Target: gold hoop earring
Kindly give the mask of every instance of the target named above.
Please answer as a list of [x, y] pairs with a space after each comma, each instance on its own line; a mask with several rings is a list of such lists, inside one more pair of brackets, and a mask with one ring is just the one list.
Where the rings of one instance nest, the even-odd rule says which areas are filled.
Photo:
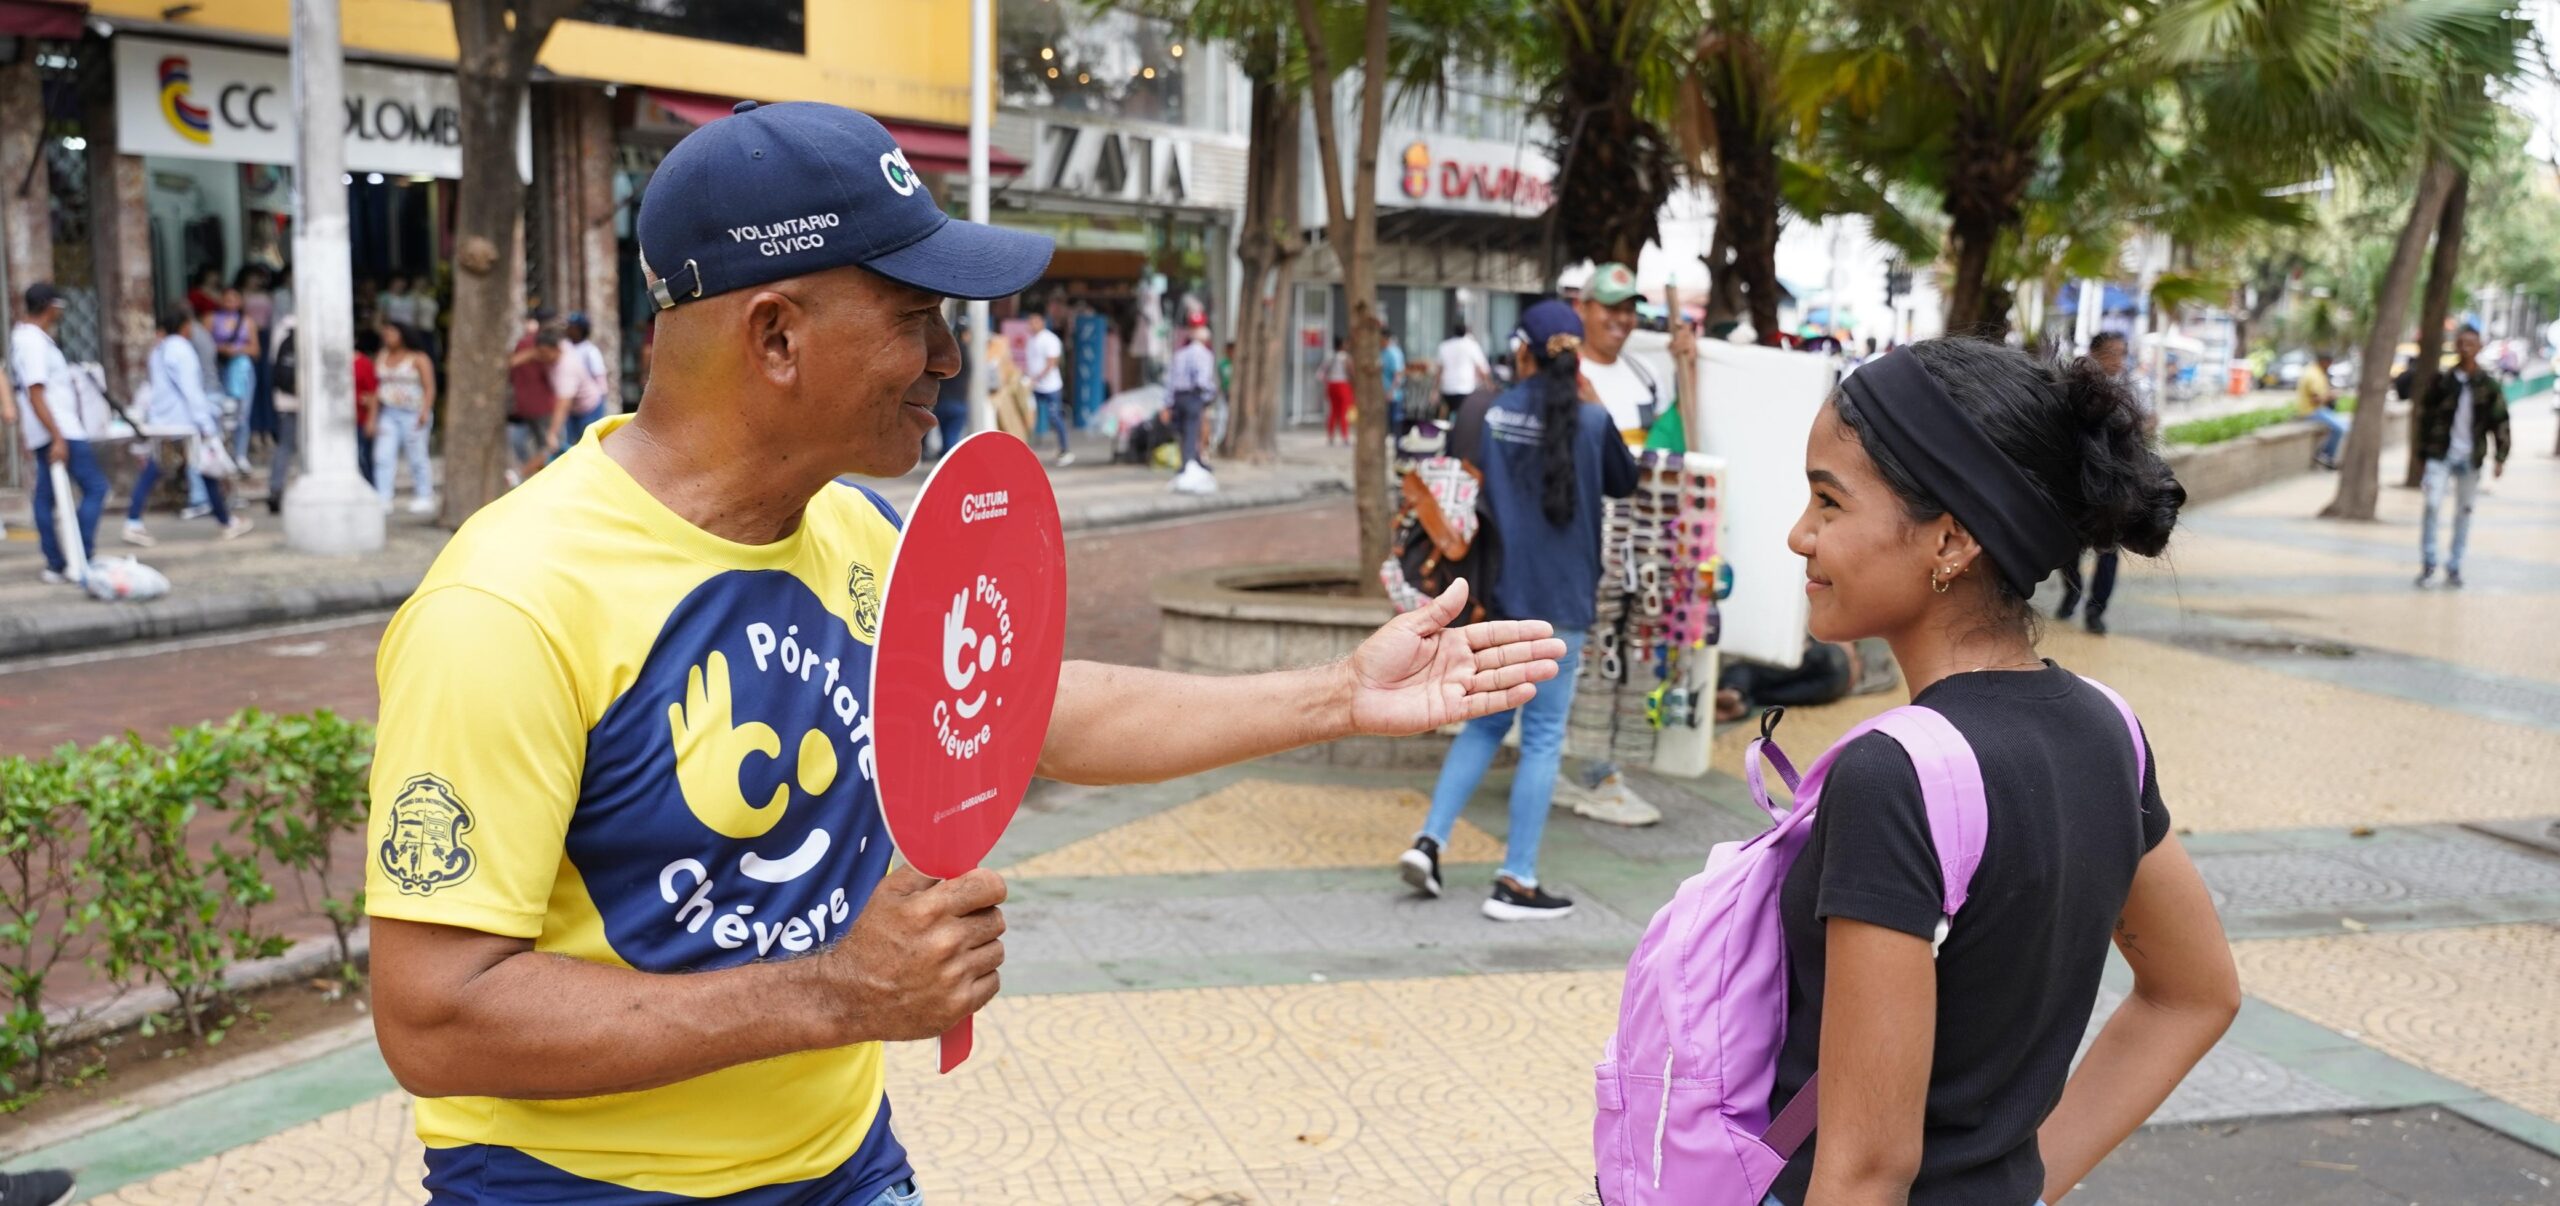
[[1943, 595], [1949, 592], [1950, 587], [1948, 582], [1940, 577], [1934, 569], [1930, 577], [1933, 593]]

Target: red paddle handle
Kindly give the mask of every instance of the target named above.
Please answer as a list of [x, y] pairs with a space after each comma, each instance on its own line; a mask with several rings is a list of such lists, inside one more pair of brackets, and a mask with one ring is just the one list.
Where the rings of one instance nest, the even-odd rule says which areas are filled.
[[973, 1016], [964, 1018], [940, 1037], [940, 1073], [949, 1074], [964, 1062], [972, 1052], [973, 1042]]

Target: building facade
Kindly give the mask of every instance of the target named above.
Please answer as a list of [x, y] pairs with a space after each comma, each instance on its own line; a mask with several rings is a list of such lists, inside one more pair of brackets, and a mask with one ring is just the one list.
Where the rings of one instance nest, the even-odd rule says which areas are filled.
[[[44, 131], [42, 140], [0, 139], [0, 164], [30, 186], [0, 202], [0, 257], [12, 293], [32, 279], [54, 279], [72, 299], [62, 341], [72, 358], [100, 360], [119, 393], [137, 382], [157, 311], [185, 303], [193, 286], [265, 275], [290, 287], [299, 121], [290, 78], [288, 0], [211, 0], [175, 7], [152, 0], [16, 1], [0, 8], [0, 129]], [[547, 41], [518, 131], [516, 162], [530, 185], [522, 265], [527, 295], [563, 313], [584, 312], [633, 397], [644, 374], [648, 317], [634, 239], [637, 209], [657, 162], [685, 131], [726, 114], [735, 100], [824, 100], [860, 108], [887, 122], [928, 178], [965, 173], [968, 78], [967, 0], [726, 0], [718, 6], [591, 0]], [[460, 129], [452, 14], [434, 0], [344, 0], [350, 248], [362, 319], [380, 313], [379, 295], [395, 278], [440, 301], [449, 298]]]
[[1196, 314], [1223, 333], [1232, 314], [1235, 242], [1247, 171], [1244, 83], [1219, 45], [1188, 42], [1174, 23], [1117, 10], [1097, 12], [1056, 0], [1001, 0], [997, 50], [1000, 103], [992, 138], [995, 148], [1026, 166], [994, 192], [992, 219], [999, 224], [1049, 234], [1059, 247], [1048, 274], [1014, 306], [1000, 306], [992, 318], [1018, 355], [1029, 311], [1040, 310], [1067, 345], [1066, 395], [1079, 420], [1114, 394], [1156, 381], [1185, 320]]
[[[1556, 166], [1547, 153], [1547, 131], [1530, 117], [1521, 88], [1498, 74], [1458, 73], [1444, 94], [1429, 103], [1399, 102], [1393, 107], [1379, 143], [1375, 189], [1379, 215], [1376, 266], [1381, 314], [1415, 366], [1427, 365], [1438, 345], [1462, 324], [1496, 362], [1522, 305], [1554, 290], [1543, 268], [1544, 214], [1552, 202]], [[1292, 424], [1318, 423], [1325, 414], [1320, 372], [1336, 338], [1347, 338], [1349, 317], [1339, 260], [1326, 240], [1323, 174], [1310, 116], [1302, 137], [1301, 214], [1309, 229], [1310, 250], [1297, 267], [1284, 414]], [[1357, 130], [1356, 83], [1345, 81], [1336, 117], [1341, 131]], [[1353, 187], [1352, 164], [1343, 164], [1344, 187]]]

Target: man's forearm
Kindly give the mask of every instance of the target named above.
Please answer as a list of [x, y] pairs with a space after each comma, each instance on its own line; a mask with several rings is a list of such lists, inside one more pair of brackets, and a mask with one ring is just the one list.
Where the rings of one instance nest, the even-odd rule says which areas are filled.
[[859, 1040], [823, 1032], [815, 966], [806, 961], [770, 962], [696, 974], [654, 974], [528, 950], [506, 957], [473, 978], [447, 1010], [381, 1027], [384, 1055], [403, 1085], [419, 1096], [485, 1096], [524, 1099], [580, 1098], [659, 1087], [735, 1065]]
[[1063, 667], [1056, 706], [1038, 770], [1042, 777], [1088, 785], [1161, 781], [1350, 735], [1353, 679], [1344, 664], [1234, 677], [1193, 676], [1135, 667], [1071, 661]]
[[29, 408], [52, 441], [62, 441], [63, 434], [46, 402], [46, 386], [36, 385], [28, 388]]

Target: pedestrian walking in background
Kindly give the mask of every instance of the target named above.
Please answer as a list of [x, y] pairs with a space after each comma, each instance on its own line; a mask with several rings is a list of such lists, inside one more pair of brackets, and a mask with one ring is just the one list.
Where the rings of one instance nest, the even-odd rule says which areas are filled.
[[1051, 426], [1057, 437], [1058, 453], [1053, 463], [1061, 467], [1073, 465], [1075, 459], [1069, 445], [1069, 421], [1063, 402], [1062, 341], [1049, 328], [1044, 312], [1035, 310], [1028, 316], [1030, 333], [1026, 346], [1027, 374], [1040, 419]]
[[[2091, 547], [2162, 553], [2185, 495], [2147, 437], [2141, 403], [2090, 359], [2049, 367], [2018, 351], [1976, 340], [1935, 339], [1883, 355], [1846, 380], [1809, 432], [1805, 462], [1811, 496], [1788, 541], [1806, 563], [1810, 635], [1828, 642], [1886, 639], [1913, 695], [1963, 739], [1978, 767], [1988, 831], [1959, 916], [1954, 921], [1916, 758], [1884, 732], [1868, 732], [1835, 751], [1807, 840], [1778, 894], [1789, 991], [1771, 1110], [1789, 1105], [1821, 1069], [1817, 1126], [1774, 1183], [1771, 1204], [1907, 1201], [1912, 1206], [2015, 1206], [2059, 1199], [2154, 1111], [2222, 1034], [2240, 1006], [2237, 975], [2207, 887], [2173, 833], [2152, 751], [2106, 692], [2036, 653], [2029, 600], [2039, 582]], [[2097, 997], [2111, 939], [2132, 972], [2130, 993], [2073, 1068]]]
[[398, 466], [405, 453], [411, 472], [413, 491], [410, 514], [431, 515], [437, 507], [429, 449], [436, 385], [434, 367], [416, 344], [414, 331], [400, 324], [387, 321], [380, 326], [381, 350], [376, 363], [378, 403], [373, 441], [374, 484], [385, 512], [393, 506]]
[[55, 337], [65, 308], [63, 296], [48, 282], [37, 282], [25, 289], [21, 317], [11, 331], [9, 356], [23, 438], [34, 459], [33, 517], [44, 563], [43, 581], [69, 584], [69, 565], [56, 520], [56, 508], [69, 500], [57, 499], [51, 466], [62, 466], [78, 493], [76, 520], [84, 558], [96, 554], [96, 534], [110, 485], [89, 441], [99, 435], [87, 425], [71, 369]]
[[558, 402], [551, 418], [547, 447], [553, 458], [580, 442], [588, 428], [605, 413], [609, 384], [600, 350], [591, 341], [591, 328], [584, 313], [572, 313], [563, 326], [556, 359], [551, 364], [551, 389]]
[[[2099, 371], [2129, 397], [2139, 418], [2144, 439], [2156, 436], [2157, 416], [2149, 401], [2148, 382], [2130, 367], [2126, 337], [2118, 332], [2102, 332], [2091, 340], [2089, 358]], [[2087, 584], [2084, 626], [2092, 635], [2105, 636], [2109, 630], [2103, 616], [2109, 606], [2120, 566], [2120, 550], [2103, 546], [2096, 551], [2093, 572]], [[2057, 620], [2070, 621], [2084, 599], [2076, 558], [2064, 577], [2065, 595], [2056, 613]]]
[[201, 320], [208, 318], [221, 305], [221, 272], [218, 267], [208, 266], [195, 273], [186, 295], [186, 301], [194, 316]]
[[509, 390], [508, 435], [514, 481], [536, 469], [547, 454], [551, 428], [559, 404], [551, 382], [552, 370], [560, 355], [560, 334], [550, 326], [554, 314], [545, 306], [529, 311], [509, 358]]
[[[1539, 850], [1557, 779], [1582, 650], [1596, 616], [1604, 497], [1627, 498], [1637, 487], [1638, 470], [1606, 407], [1581, 400], [1579, 350], [1585, 331], [1570, 305], [1549, 299], [1524, 310], [1515, 337], [1516, 384], [1457, 417], [1457, 444], [1482, 475], [1485, 506], [1503, 557], [1484, 598], [1492, 614], [1503, 619], [1548, 621], [1566, 646], [1557, 677], [1518, 710], [1522, 752], [1510, 786], [1505, 859], [1482, 911], [1490, 919], [1506, 921], [1564, 918], [1574, 902], [1542, 889], [1536, 872]], [[1438, 861], [1459, 817], [1515, 721], [1514, 710], [1469, 721], [1452, 745], [1441, 768], [1425, 825], [1399, 864], [1405, 881], [1435, 897], [1443, 891]]]
[[1331, 353], [1322, 365], [1321, 376], [1327, 404], [1325, 432], [1328, 445], [1335, 443], [1338, 434], [1341, 443], [1350, 443], [1352, 439], [1352, 412], [1356, 396], [1351, 381], [1351, 362], [1344, 337], [1336, 336]]
[[394, 275], [387, 280], [376, 301], [376, 313], [379, 323], [394, 323], [414, 328], [418, 316], [416, 295], [411, 292], [411, 282], [406, 276]]
[[374, 483], [373, 441], [378, 427], [379, 381], [376, 357], [381, 353], [381, 338], [378, 327], [364, 327], [355, 332], [352, 366], [358, 434], [355, 451], [359, 472], [369, 485]]
[[1205, 427], [1210, 406], [1219, 394], [1214, 354], [1209, 349], [1210, 332], [1205, 315], [1193, 314], [1188, 318], [1182, 346], [1176, 350], [1168, 366], [1164, 383], [1178, 436], [1183, 464], [1172, 485], [1181, 492], [1204, 494], [1216, 492], [1217, 484], [1204, 460]]
[[945, 456], [968, 435], [972, 387], [971, 370], [976, 353], [965, 311], [962, 307], [958, 319], [951, 324], [961, 353], [961, 368], [957, 373], [938, 382], [934, 409], [939, 435], [935, 459]]
[[[2350, 425], [2348, 419], [2335, 408], [2335, 394], [2329, 374], [2334, 358], [2327, 350], [2317, 353], [2314, 363], [2303, 370], [2297, 389], [2297, 414], [2320, 423], [2327, 431], [2315, 455], [2315, 464], [2322, 469], [2333, 470], [2337, 468], [2337, 456]], [[2120, 336], [2101, 336], [2100, 339], [2115, 338], [2121, 342]]]
[[1460, 321], [1453, 326], [1452, 334], [1439, 345], [1434, 358], [1442, 407], [1440, 418], [1453, 418], [1465, 403], [1492, 375], [1491, 366], [1481, 345], [1471, 337], [1466, 322]]
[[271, 365], [272, 388], [276, 422], [269, 467], [267, 509], [270, 515], [280, 514], [285, 493], [298, 458], [303, 430], [303, 410], [300, 400], [301, 383], [299, 375], [297, 316], [287, 309], [274, 337]]
[[222, 384], [221, 392], [235, 404], [231, 409], [233, 460], [245, 463], [249, 453], [254, 404], [257, 393], [257, 359], [261, 342], [256, 324], [246, 314], [243, 292], [235, 286], [222, 291], [217, 308], [204, 322], [213, 343], [216, 359], [216, 373]]
[[1407, 358], [1396, 332], [1381, 320], [1380, 326], [1382, 342], [1380, 363], [1382, 380], [1388, 410], [1390, 438], [1400, 437], [1406, 425], [1403, 403], [1404, 391], [1403, 378], [1407, 368]]
[[[223, 446], [219, 410], [201, 388], [202, 369], [187, 330], [195, 323], [192, 312], [179, 306], [166, 313], [159, 324], [162, 336], [147, 359], [148, 410], [144, 421], [155, 427], [182, 427], [195, 433], [186, 443], [186, 472], [201, 480], [210, 515], [221, 527], [221, 538], [229, 541], [247, 533], [254, 525], [247, 517], [233, 515], [227, 505], [225, 483], [219, 476], [205, 471], [209, 455], [219, 455]], [[145, 528], [144, 515], [151, 491], [162, 475], [158, 456], [145, 457], [132, 490], [121, 536], [124, 543], [147, 548], [157, 543]], [[284, 448], [279, 444], [277, 465], [285, 464]], [[155, 446], [146, 438], [143, 448]]]
[[2510, 415], [2502, 385], [2477, 360], [2483, 340], [2477, 329], [2466, 324], [2456, 335], [2457, 365], [2436, 377], [2421, 404], [2418, 420], [2424, 505], [2421, 533], [2422, 569], [2415, 582], [2422, 589], [2430, 585], [2437, 569], [2439, 515], [2449, 495], [2454, 503], [2450, 549], [2443, 563], [2446, 586], [2458, 589], [2465, 585], [2461, 570], [2482, 471], [2494, 451], [2493, 475], [2502, 477], [2512, 446]]

